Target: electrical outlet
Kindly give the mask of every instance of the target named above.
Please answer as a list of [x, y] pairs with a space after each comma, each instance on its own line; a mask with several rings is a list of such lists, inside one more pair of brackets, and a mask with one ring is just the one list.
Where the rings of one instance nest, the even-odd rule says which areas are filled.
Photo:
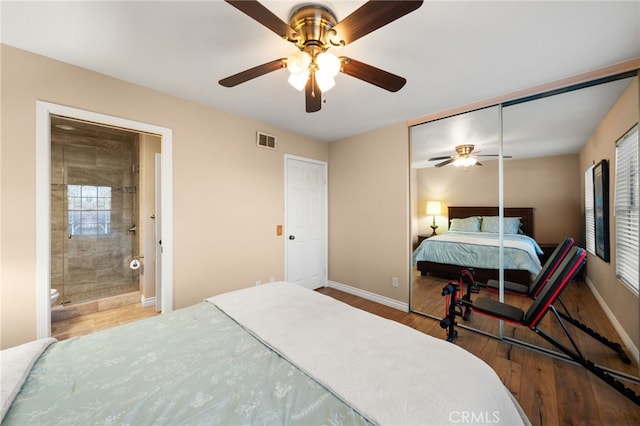
[[392, 277], [391, 284], [394, 287], [398, 287], [399, 283], [398, 285], [398, 278], [396, 277]]
[[260, 285], [261, 285], [261, 281], [259, 280], [257, 281], [255, 281], [255, 285], [256, 287]]
[[275, 277], [273, 276], [270, 277], [270, 282], [275, 282]]

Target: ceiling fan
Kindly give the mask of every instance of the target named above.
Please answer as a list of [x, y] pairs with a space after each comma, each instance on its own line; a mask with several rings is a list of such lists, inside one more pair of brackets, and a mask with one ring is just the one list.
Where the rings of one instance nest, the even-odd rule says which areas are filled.
[[283, 21], [258, 1], [238, 0], [225, 0], [225, 1], [297, 47], [297, 51], [287, 58], [280, 58], [246, 70], [220, 80], [219, 84], [225, 87], [232, 87], [268, 73], [287, 67], [290, 72], [289, 82], [299, 90], [305, 90], [306, 113], [315, 112], [321, 110], [322, 94], [335, 85], [334, 77], [341, 72], [392, 92], [400, 90], [407, 82], [404, 78], [348, 57], [343, 56], [337, 57], [329, 52], [329, 48], [345, 46], [419, 8], [424, 1], [369, 1], [339, 22], [329, 9], [321, 5], [305, 4], [294, 10], [288, 24]]
[[[435, 165], [435, 167], [442, 167], [446, 165], [451, 164], [458, 167], [462, 166], [466, 169], [474, 165], [483, 166], [478, 160], [477, 157], [498, 157], [498, 154], [482, 155], [471, 155], [475, 147], [473, 144], [463, 144], [455, 147], [457, 154], [450, 156], [432, 157], [427, 161], [436, 161], [445, 160]], [[503, 156], [503, 158], [513, 158], [510, 156]]]

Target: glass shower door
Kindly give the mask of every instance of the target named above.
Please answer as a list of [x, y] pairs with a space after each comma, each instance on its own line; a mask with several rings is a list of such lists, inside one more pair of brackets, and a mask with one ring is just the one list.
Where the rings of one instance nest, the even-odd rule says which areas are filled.
[[[115, 154], [112, 149], [102, 149], [99, 142], [91, 146], [84, 144], [62, 146], [62, 165], [64, 182], [61, 194], [56, 194], [57, 201], [52, 203], [52, 217], [61, 217], [64, 229], [63, 238], [58, 231], [55, 236], [62, 239], [61, 265], [52, 263], [52, 287], [57, 288], [61, 294], [60, 302], [64, 304], [84, 302], [127, 293], [139, 291], [138, 270], [129, 269], [129, 264], [137, 251], [137, 238], [135, 227], [137, 191], [131, 166], [131, 148]], [[53, 210], [57, 208], [62, 210], [58, 213]]]

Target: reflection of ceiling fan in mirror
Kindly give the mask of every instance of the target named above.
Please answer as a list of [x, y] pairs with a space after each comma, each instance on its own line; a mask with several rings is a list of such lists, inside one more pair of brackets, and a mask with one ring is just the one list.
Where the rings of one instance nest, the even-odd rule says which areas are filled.
[[393, 92], [400, 90], [406, 82], [404, 78], [344, 56], [338, 57], [329, 52], [330, 48], [344, 46], [396, 20], [420, 7], [423, 1], [369, 1], [339, 22], [330, 10], [321, 5], [307, 4], [298, 7], [292, 14], [288, 24], [283, 21], [259, 2], [246, 0], [240, 1], [225, 0], [231, 5], [294, 45], [298, 50], [287, 58], [277, 59], [257, 66], [220, 80], [219, 84], [225, 87], [232, 87], [263, 75], [287, 67], [290, 73], [289, 83], [300, 91], [305, 90], [306, 112], [315, 112], [321, 109], [322, 93], [327, 91], [335, 85], [334, 77], [340, 72]]
[[[427, 161], [436, 161], [445, 160], [435, 165], [435, 167], [442, 167], [449, 164], [452, 164], [457, 167], [464, 167], [465, 169], [475, 165], [482, 166], [477, 157], [498, 157], [498, 154], [482, 155], [471, 155], [475, 147], [473, 144], [463, 144], [455, 147], [457, 154], [450, 156], [432, 157]], [[510, 156], [503, 156], [503, 158], [513, 158]]]

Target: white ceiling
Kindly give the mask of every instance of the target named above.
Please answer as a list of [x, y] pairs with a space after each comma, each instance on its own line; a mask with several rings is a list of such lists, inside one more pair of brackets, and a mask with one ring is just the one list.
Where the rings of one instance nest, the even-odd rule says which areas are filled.
[[[328, 92], [321, 111], [309, 114], [304, 111], [304, 94], [288, 86], [286, 70], [274, 72], [233, 88], [220, 87], [218, 80], [253, 66], [286, 56], [294, 51], [291, 45], [236, 9], [221, 1], [75, 1], [67, 2], [1, 1], [1, 42], [176, 96], [325, 141], [335, 140], [458, 106], [592, 70], [640, 56], [640, 1], [490, 2], [427, 1], [416, 11], [356, 41], [337, 52], [405, 77], [408, 82], [398, 93], [391, 93], [341, 73], [336, 79], [336, 87]], [[340, 21], [365, 1], [319, 1], [331, 9]], [[263, 1], [264, 5], [286, 22], [298, 1]]]

